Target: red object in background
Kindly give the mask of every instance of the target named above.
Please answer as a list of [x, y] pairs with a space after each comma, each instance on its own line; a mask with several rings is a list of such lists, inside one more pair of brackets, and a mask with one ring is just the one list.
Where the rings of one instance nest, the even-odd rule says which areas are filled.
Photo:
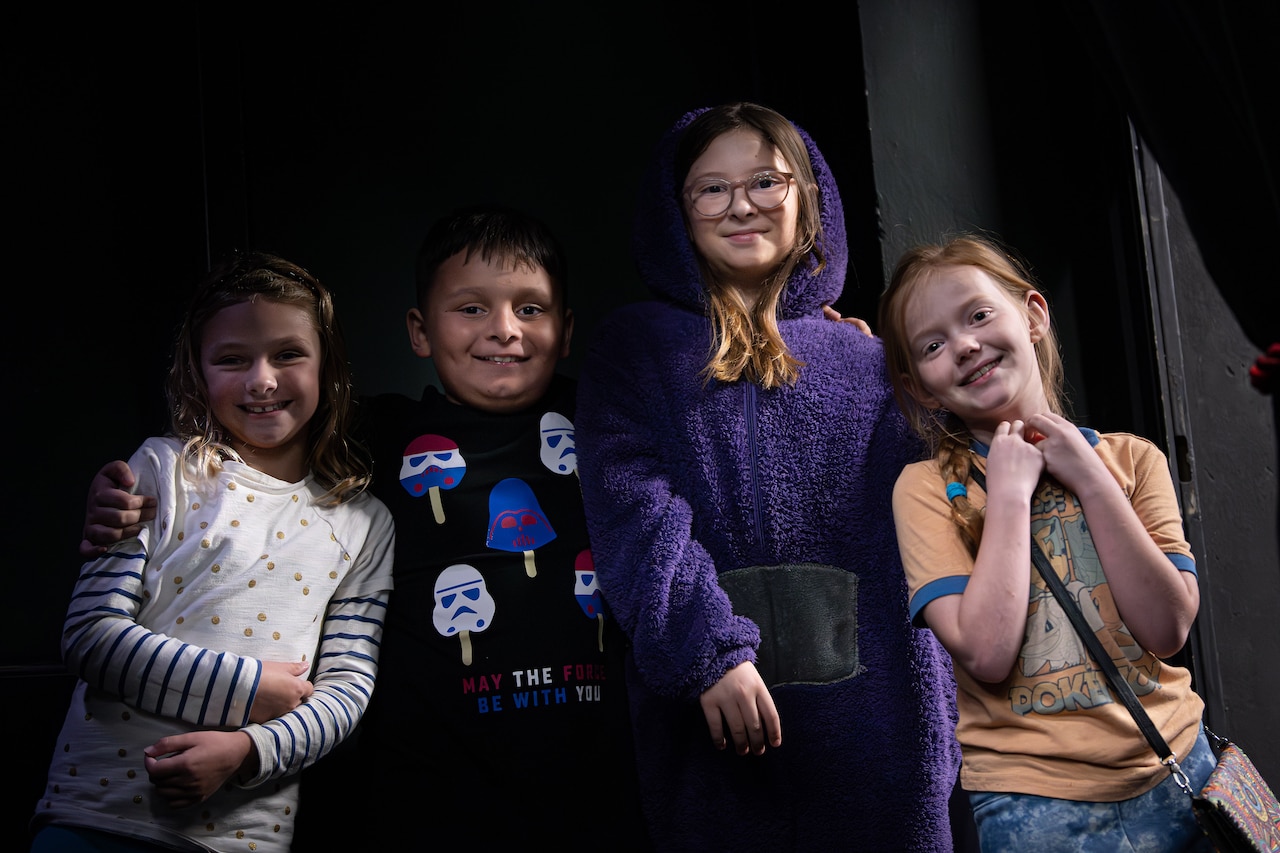
[[1280, 342], [1270, 344], [1265, 353], [1259, 356], [1249, 371], [1250, 381], [1254, 388], [1264, 394], [1270, 394], [1275, 391], [1278, 373], [1280, 375]]

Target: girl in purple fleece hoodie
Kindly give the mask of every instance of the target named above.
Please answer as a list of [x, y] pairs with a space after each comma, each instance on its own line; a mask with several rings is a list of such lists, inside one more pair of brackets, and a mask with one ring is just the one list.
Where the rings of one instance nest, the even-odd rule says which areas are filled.
[[745, 102], [688, 112], [663, 138], [641, 190], [634, 235], [635, 261], [656, 299], [622, 307], [598, 328], [580, 380], [577, 420], [579, 466], [595, 563], [605, 598], [634, 643], [627, 673], [644, 805], [657, 850], [782, 850], [951, 851], [948, 805], [959, 765], [950, 659], [929, 632], [911, 626], [891, 510], [892, 485], [903, 466], [923, 453], [894, 402], [880, 341], [823, 315], [843, 289], [848, 252], [839, 191], [811, 137], [775, 111]]

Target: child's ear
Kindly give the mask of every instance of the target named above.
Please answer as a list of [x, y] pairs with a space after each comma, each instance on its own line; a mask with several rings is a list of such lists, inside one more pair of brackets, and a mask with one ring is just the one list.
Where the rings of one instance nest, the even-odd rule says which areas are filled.
[[570, 344], [574, 327], [574, 316], [571, 309], [566, 309], [564, 319], [564, 325], [560, 358], [566, 358], [570, 353]]
[[425, 321], [421, 311], [416, 307], [408, 310], [406, 317], [406, 324], [412, 350], [419, 357], [427, 358], [431, 356], [431, 346], [427, 335]]
[[1039, 291], [1029, 290], [1024, 297], [1024, 306], [1028, 313], [1030, 339], [1032, 343], [1036, 343], [1044, 337], [1050, 326], [1050, 314], [1046, 299]]

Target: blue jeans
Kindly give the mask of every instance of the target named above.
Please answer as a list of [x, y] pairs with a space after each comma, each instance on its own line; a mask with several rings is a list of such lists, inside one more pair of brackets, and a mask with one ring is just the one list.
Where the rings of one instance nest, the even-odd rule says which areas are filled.
[[[1119, 802], [1083, 802], [1030, 795], [993, 792], [973, 792], [969, 795], [982, 853], [1007, 853], [1026, 850], [1044, 853], [1214, 853], [1215, 848], [1196, 822], [1190, 798], [1170, 775], [1155, 788], [1139, 796]], [[1201, 788], [1216, 765], [1216, 759], [1202, 727], [1191, 753], [1179, 762], [1194, 792]]]

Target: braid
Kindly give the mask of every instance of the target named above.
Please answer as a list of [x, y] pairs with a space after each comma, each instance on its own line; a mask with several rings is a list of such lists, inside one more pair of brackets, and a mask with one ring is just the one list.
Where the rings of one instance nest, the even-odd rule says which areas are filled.
[[[984, 517], [969, 499], [965, 488], [973, 462], [971, 453], [965, 440], [953, 432], [947, 432], [940, 441], [937, 456], [943, 481], [948, 484], [948, 495], [951, 506], [951, 514], [970, 553], [976, 556], [982, 533]], [[952, 488], [951, 484], [959, 484], [962, 488]]]

